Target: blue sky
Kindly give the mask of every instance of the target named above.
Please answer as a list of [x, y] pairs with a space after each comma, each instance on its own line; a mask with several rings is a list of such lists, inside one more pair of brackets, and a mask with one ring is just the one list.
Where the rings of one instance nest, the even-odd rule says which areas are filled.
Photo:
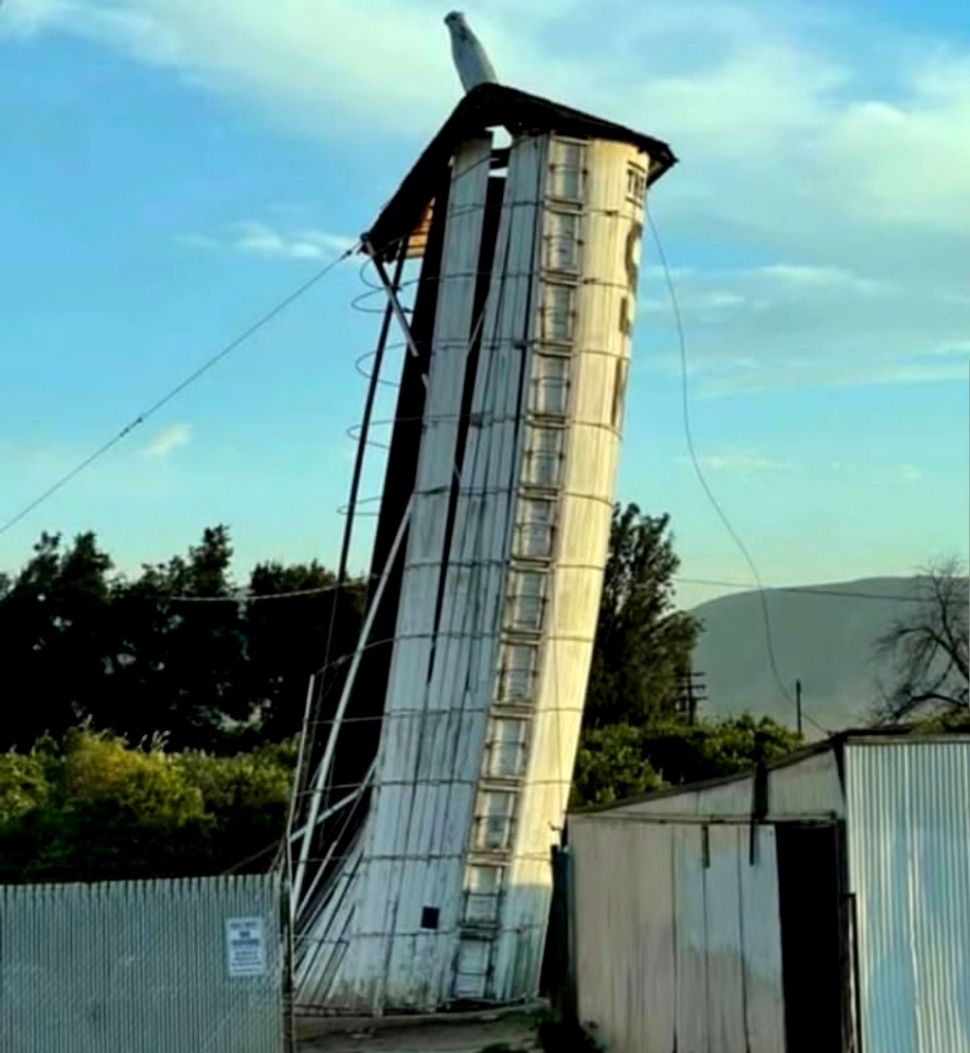
[[[499, 0], [465, 5], [504, 80], [644, 129], [670, 142], [682, 161], [654, 190], [650, 203], [673, 270], [687, 329], [694, 439], [712, 487], [770, 583], [795, 584], [910, 572], [937, 554], [966, 554], [968, 539], [968, 428], [970, 153], [970, 31], [958, 2], [810, 5], [685, 0], [676, 5]], [[366, 225], [459, 96], [440, 7], [423, 0], [205, 0], [6, 0], [0, 8], [0, 305], [4, 322], [0, 347], [0, 522], [6, 519], [327, 260]], [[232, 526], [240, 575], [262, 558], [335, 560], [354, 443], [344, 434], [358, 417], [364, 384], [353, 363], [372, 344], [377, 322], [350, 306], [363, 287], [356, 266], [341, 265], [320, 286], [0, 540], [0, 569], [20, 566], [40, 530], [94, 530], [126, 570], [184, 549], [215, 521]], [[750, 582], [749, 570], [708, 504], [685, 456], [676, 335], [655, 249], [646, 245], [618, 496], [672, 517], [684, 577]], [[724, 590], [684, 583], [680, 598], [688, 605]], [[378, 492], [381, 465], [374, 459], [365, 489]]]

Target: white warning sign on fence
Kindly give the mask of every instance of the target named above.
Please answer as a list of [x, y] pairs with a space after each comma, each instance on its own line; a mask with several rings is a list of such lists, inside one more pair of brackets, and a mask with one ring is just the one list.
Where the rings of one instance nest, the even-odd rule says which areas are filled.
[[266, 975], [266, 958], [264, 920], [261, 916], [248, 918], [230, 918], [226, 920], [226, 939], [228, 971], [230, 978], [262, 976]]

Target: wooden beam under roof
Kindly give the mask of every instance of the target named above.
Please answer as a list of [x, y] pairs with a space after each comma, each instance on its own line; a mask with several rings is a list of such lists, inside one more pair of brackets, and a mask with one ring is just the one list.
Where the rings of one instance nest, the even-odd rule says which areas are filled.
[[459, 144], [489, 128], [504, 127], [512, 136], [533, 133], [549, 133], [586, 139], [595, 138], [633, 144], [649, 157], [648, 186], [654, 182], [676, 163], [676, 157], [666, 143], [626, 127], [504, 85], [485, 83], [467, 93], [429, 144], [363, 238], [368, 250], [387, 260], [395, 254], [395, 246], [404, 238], [415, 238], [413, 255], [420, 255], [421, 230], [433, 193]]

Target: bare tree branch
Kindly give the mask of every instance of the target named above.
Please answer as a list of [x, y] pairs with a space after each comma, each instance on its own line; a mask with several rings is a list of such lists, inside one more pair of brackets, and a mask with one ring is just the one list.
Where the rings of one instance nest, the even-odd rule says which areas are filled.
[[880, 722], [896, 722], [928, 713], [951, 712], [967, 709], [970, 699], [970, 648], [968, 644], [968, 581], [958, 560], [951, 558], [932, 564], [918, 581], [921, 603], [896, 622], [876, 643], [876, 652], [890, 669], [891, 687], [882, 691], [883, 697], [877, 713]]

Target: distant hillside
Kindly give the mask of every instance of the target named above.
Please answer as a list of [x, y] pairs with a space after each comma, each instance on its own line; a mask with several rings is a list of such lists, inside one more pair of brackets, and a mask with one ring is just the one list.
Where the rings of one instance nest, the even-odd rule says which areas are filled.
[[[911, 595], [918, 578], [873, 578], [811, 587], [811, 591], [766, 590], [776, 662], [780, 673], [793, 698], [795, 679], [802, 680], [803, 710], [829, 731], [867, 723], [871, 708], [878, 698], [873, 644], [905, 610], [911, 610], [913, 604], [891, 598]], [[794, 706], [782, 697], [768, 661], [763, 613], [759, 594], [755, 591], [725, 596], [700, 605], [694, 611], [705, 625], [697, 650], [694, 669], [705, 672], [708, 697], [703, 710], [710, 715], [725, 715], [748, 710], [757, 715], [769, 715], [794, 727]], [[880, 599], [817, 594], [820, 589], [832, 593], [855, 593]], [[806, 720], [805, 732], [812, 739], [820, 734]]]

